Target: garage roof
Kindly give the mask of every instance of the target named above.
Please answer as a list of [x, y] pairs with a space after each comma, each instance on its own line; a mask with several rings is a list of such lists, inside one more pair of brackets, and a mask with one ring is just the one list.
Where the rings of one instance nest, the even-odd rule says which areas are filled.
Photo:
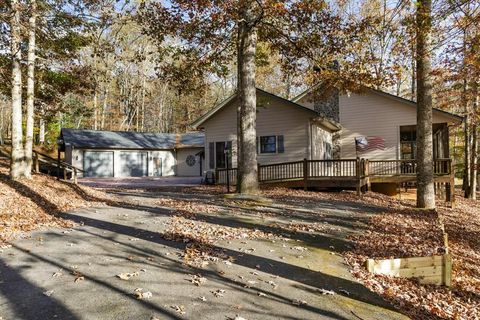
[[162, 133], [147, 133], [119, 131], [108, 131], [86, 130], [72, 129], [62, 128], [61, 133], [61, 137], [64, 145], [69, 144], [75, 148], [108, 149], [172, 149], [177, 148], [200, 147], [204, 147], [204, 133], [196, 132], [182, 134]]

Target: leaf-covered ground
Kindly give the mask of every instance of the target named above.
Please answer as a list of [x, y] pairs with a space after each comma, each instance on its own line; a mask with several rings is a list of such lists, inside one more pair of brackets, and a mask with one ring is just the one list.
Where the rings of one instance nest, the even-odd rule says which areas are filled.
[[[394, 198], [370, 192], [360, 199], [352, 192], [325, 193], [279, 188], [263, 189], [263, 195], [275, 201], [272, 205], [255, 205], [247, 202], [227, 200], [220, 196], [226, 190], [220, 186], [203, 186], [184, 188], [149, 190], [129, 190], [131, 197], [122, 189], [111, 189], [106, 192], [61, 182], [44, 175], [35, 175], [32, 181], [11, 182], [7, 177], [8, 170], [5, 161], [0, 167], [0, 229], [2, 242], [35, 229], [48, 229], [52, 227], [71, 227], [73, 222], [62, 219], [61, 213], [75, 208], [107, 205], [138, 210], [166, 210], [167, 214], [161, 224], [161, 237], [166, 240], [182, 243], [179, 259], [186, 265], [201, 270], [221, 265], [229, 267], [244, 255], [256, 254], [254, 243], [282, 243], [281, 250], [288, 250], [297, 262], [308, 258], [312, 253], [305, 245], [331, 250], [333, 255], [342, 254], [351, 268], [352, 274], [367, 287], [389, 301], [403, 312], [416, 319], [480, 319], [480, 208], [479, 203], [457, 197], [457, 207], [453, 210], [440, 203], [438, 213], [426, 213], [415, 210], [413, 201]], [[443, 219], [454, 263], [452, 288], [417, 284], [415, 280], [373, 276], [365, 272], [364, 263], [367, 258], [380, 258], [422, 256], [440, 254], [444, 251], [439, 217]], [[277, 249], [265, 249], [263, 254], [272, 255], [284, 262], [290, 259]], [[237, 256], [232, 255], [232, 249], [219, 248], [219, 243], [226, 245], [235, 243], [240, 245]], [[181, 314], [184, 310], [181, 305], [174, 309]], [[116, 201], [116, 194], [122, 194], [121, 203]], [[137, 238], [130, 236], [129, 241], [136, 243]], [[292, 239], [302, 242], [295, 244]], [[81, 279], [81, 274], [75, 278]], [[217, 292], [219, 296], [225, 293]]]
[[90, 201], [81, 196], [87, 194], [100, 198], [105, 197], [104, 193], [84, 186], [77, 186], [57, 180], [53, 177], [42, 174], [34, 174], [32, 180], [10, 181], [8, 174], [8, 161], [5, 157], [0, 159], [0, 243], [22, 236], [26, 232], [41, 228], [56, 227], [71, 227], [74, 223], [61, 217], [61, 213], [70, 210], [77, 208], [99, 205], [99, 203]]
[[[351, 266], [353, 275], [373, 291], [378, 293], [414, 319], [480, 319], [480, 202], [462, 198], [460, 194], [456, 195], [457, 203], [455, 210], [449, 208], [440, 200], [437, 212], [421, 212], [414, 208], [415, 203], [411, 200], [400, 200], [379, 194], [369, 193], [359, 200], [353, 192], [332, 193], [308, 192], [291, 190], [271, 189], [264, 193], [276, 199], [283, 199], [295, 203], [313, 203], [327, 200], [340, 201], [350, 201], [358, 204], [359, 208], [365, 205], [374, 205], [380, 208], [380, 212], [369, 219], [368, 230], [350, 237], [355, 244], [352, 250], [343, 254]], [[421, 285], [416, 280], [395, 278], [368, 274], [364, 266], [367, 258], [391, 258], [434, 255], [443, 253], [444, 251], [440, 219], [444, 220], [445, 230], [449, 236], [449, 250], [453, 257], [453, 282], [451, 288], [431, 285]]]

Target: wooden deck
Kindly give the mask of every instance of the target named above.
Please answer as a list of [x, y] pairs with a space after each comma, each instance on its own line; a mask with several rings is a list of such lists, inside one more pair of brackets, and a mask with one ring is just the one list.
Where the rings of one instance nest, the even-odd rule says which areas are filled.
[[[415, 160], [373, 160], [356, 158], [358, 159], [309, 160], [305, 159], [300, 161], [262, 165], [258, 165], [258, 181], [262, 184], [274, 184], [288, 187], [319, 188], [355, 188], [359, 195], [363, 192], [369, 190], [372, 183], [392, 183], [399, 184], [416, 181], [417, 165]], [[445, 187], [446, 193], [446, 200], [454, 204], [454, 171], [451, 159], [436, 159], [433, 164], [435, 184], [439, 187]], [[236, 184], [237, 168], [227, 169], [217, 169], [215, 175], [217, 184], [226, 184], [228, 175], [228, 182], [232, 185]]]

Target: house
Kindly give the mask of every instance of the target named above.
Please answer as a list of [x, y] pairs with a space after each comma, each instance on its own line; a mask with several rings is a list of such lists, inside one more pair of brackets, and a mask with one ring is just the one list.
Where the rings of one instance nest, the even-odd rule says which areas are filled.
[[[258, 161], [261, 165], [301, 160], [305, 158], [310, 160], [335, 159], [354, 159], [358, 157], [379, 160], [414, 159], [416, 146], [416, 103], [381, 91], [366, 88], [362, 93], [339, 94], [335, 92], [326, 98], [318, 99], [311, 88], [290, 101], [257, 88], [257, 117]], [[199, 118], [193, 125], [196, 129], [203, 129], [205, 134], [205, 149], [206, 169], [225, 168], [224, 149], [233, 149], [232, 167], [236, 167], [236, 109], [239, 101], [236, 95], [232, 96]], [[435, 159], [449, 158], [449, 127], [462, 123], [462, 117], [434, 108], [433, 114], [434, 146]], [[356, 153], [355, 137], [377, 136], [384, 140], [385, 148]]]
[[[330, 159], [332, 155], [332, 135], [341, 128], [339, 124], [322, 117], [313, 109], [269, 93], [257, 88], [257, 123], [256, 121], [258, 163], [264, 165], [273, 163], [295, 161], [305, 159]], [[239, 101], [237, 95], [233, 95], [199, 118], [192, 126], [197, 129], [203, 129], [205, 134], [205, 149], [206, 169], [225, 168], [226, 164], [225, 150], [232, 150], [231, 166], [236, 168], [237, 162], [236, 152], [237, 136], [237, 108]]]
[[[340, 123], [343, 129], [333, 138], [335, 158], [354, 158], [358, 156], [369, 159], [384, 160], [416, 159], [416, 103], [412, 101], [371, 88], [364, 88], [363, 92], [339, 94], [335, 92], [325, 99], [317, 99], [312, 89], [307, 90], [292, 100], [300, 104]], [[450, 158], [449, 147], [450, 128], [461, 123], [463, 118], [459, 116], [434, 108], [433, 113], [433, 126], [434, 158]], [[355, 138], [373, 136], [379, 137], [385, 141], [385, 148], [356, 153]]]
[[70, 164], [82, 170], [83, 177], [131, 177], [154, 176], [201, 176], [203, 171], [204, 134], [199, 132], [182, 134], [129, 132], [113, 131], [79, 130], [62, 128], [59, 140], [59, 151], [65, 152], [65, 161]]

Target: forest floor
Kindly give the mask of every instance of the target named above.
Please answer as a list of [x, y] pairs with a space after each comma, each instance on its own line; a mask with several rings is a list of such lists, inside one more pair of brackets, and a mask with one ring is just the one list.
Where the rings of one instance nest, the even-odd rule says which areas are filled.
[[[5, 165], [0, 165], [0, 190], [1, 238], [4, 243], [0, 253], [0, 316], [4, 319], [42, 319], [56, 317], [64, 319], [165, 319], [299, 319], [335, 318], [340, 319], [402, 319], [392, 306], [415, 319], [478, 319], [480, 307], [480, 273], [478, 265], [480, 249], [480, 209], [478, 203], [458, 198], [458, 206], [453, 211], [440, 202], [438, 214], [421, 214], [413, 208], [413, 203], [369, 192], [360, 200], [353, 192], [325, 193], [274, 188], [264, 190], [264, 195], [273, 200], [272, 204], [257, 205], [242, 201], [227, 200], [222, 195], [224, 188], [206, 186], [175, 188], [98, 190], [59, 181], [44, 175], [35, 175], [32, 181], [10, 182]], [[433, 255], [443, 250], [437, 215], [443, 215], [454, 261], [452, 289], [436, 286], [420, 285], [416, 281], [368, 275], [363, 266], [366, 258], [379, 258]]]

